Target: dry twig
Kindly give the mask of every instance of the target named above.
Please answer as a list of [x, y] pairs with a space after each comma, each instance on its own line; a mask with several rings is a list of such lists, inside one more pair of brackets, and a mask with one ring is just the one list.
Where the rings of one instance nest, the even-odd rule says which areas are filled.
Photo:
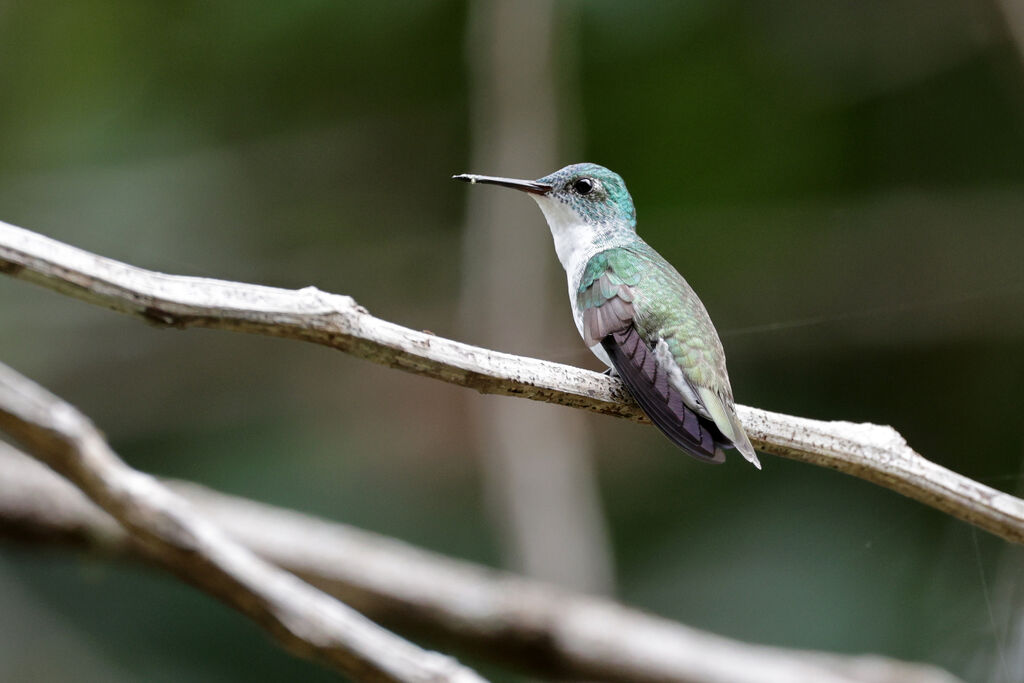
[[[17, 227], [0, 222], [0, 272], [157, 324], [175, 327], [203, 327], [263, 334], [319, 343], [380, 364], [491, 393], [521, 397], [580, 408], [644, 422], [645, 417], [617, 380], [579, 368], [479, 348], [408, 328], [373, 317], [350, 297], [324, 293], [314, 288], [289, 290], [218, 280], [162, 274], [130, 266], [70, 246]], [[888, 426], [818, 421], [741, 406], [738, 413], [758, 450], [850, 473], [925, 503], [1011, 541], [1024, 543], [1024, 501], [962, 476], [929, 461], [911, 449], [897, 432]]]

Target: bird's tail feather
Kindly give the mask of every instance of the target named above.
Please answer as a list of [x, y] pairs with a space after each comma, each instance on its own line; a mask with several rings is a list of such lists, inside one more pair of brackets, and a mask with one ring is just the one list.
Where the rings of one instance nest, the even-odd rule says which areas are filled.
[[761, 469], [761, 465], [754, 449], [733, 408], [729, 405], [711, 389], [704, 387], [699, 387], [698, 392], [701, 401], [711, 416], [715, 424], [722, 433], [743, 456], [747, 460], [753, 464], [757, 469]]

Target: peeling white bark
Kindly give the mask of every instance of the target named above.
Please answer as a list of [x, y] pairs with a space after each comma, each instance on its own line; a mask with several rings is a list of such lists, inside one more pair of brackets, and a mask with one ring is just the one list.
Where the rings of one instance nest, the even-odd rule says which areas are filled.
[[[618, 380], [579, 368], [478, 348], [375, 318], [348, 296], [324, 293], [314, 288], [289, 290], [218, 280], [162, 274], [130, 266], [70, 246], [17, 227], [0, 222], [0, 272], [160, 325], [225, 329], [310, 341], [329, 346], [371, 361], [489, 393], [523, 397], [641, 421], [647, 421]], [[812, 463], [864, 478], [927, 504], [1013, 542], [1024, 543], [1024, 501], [933, 464], [911, 449], [896, 431], [887, 426], [817, 421], [738, 405], [739, 415], [755, 446], [763, 452]]]

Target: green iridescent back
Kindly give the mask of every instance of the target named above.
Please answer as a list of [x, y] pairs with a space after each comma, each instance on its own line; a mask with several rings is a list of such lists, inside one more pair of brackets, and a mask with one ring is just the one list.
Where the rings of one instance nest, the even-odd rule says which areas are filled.
[[599, 306], [618, 294], [618, 285], [628, 285], [632, 293], [633, 323], [646, 342], [653, 348], [659, 340], [664, 340], [687, 380], [696, 387], [708, 387], [731, 403], [733, 399], [726, 368], [724, 350], [704, 305], [676, 269], [638, 236], [630, 246], [617, 247], [598, 253], [587, 263], [577, 294], [577, 303], [580, 311]]

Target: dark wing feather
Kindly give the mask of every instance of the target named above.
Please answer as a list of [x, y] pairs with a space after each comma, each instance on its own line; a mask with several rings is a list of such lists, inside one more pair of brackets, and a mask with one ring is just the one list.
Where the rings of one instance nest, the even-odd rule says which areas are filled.
[[[604, 290], [608, 293], [599, 297], [595, 294], [594, 299], [600, 302], [583, 309], [583, 336], [588, 348], [596, 345], [604, 338], [614, 332], [622, 330], [630, 326], [634, 316], [634, 308], [631, 302], [632, 296], [632, 289], [627, 285], [620, 285]], [[595, 283], [594, 287], [598, 287], [601, 283]]]
[[685, 405], [680, 394], [669, 382], [667, 373], [657, 362], [654, 353], [631, 324], [627, 329], [614, 332], [601, 339], [601, 344], [627, 388], [650, 419], [669, 439], [688, 454], [705, 462], [722, 463], [725, 457], [720, 445], [724, 438], [713, 422], [700, 416]]
[[590, 348], [600, 343], [606, 336], [629, 327], [635, 315], [633, 286], [639, 281], [639, 272], [628, 253], [622, 249], [614, 248], [597, 254], [586, 264], [577, 295], [577, 305], [582, 317], [582, 331], [586, 345]]

